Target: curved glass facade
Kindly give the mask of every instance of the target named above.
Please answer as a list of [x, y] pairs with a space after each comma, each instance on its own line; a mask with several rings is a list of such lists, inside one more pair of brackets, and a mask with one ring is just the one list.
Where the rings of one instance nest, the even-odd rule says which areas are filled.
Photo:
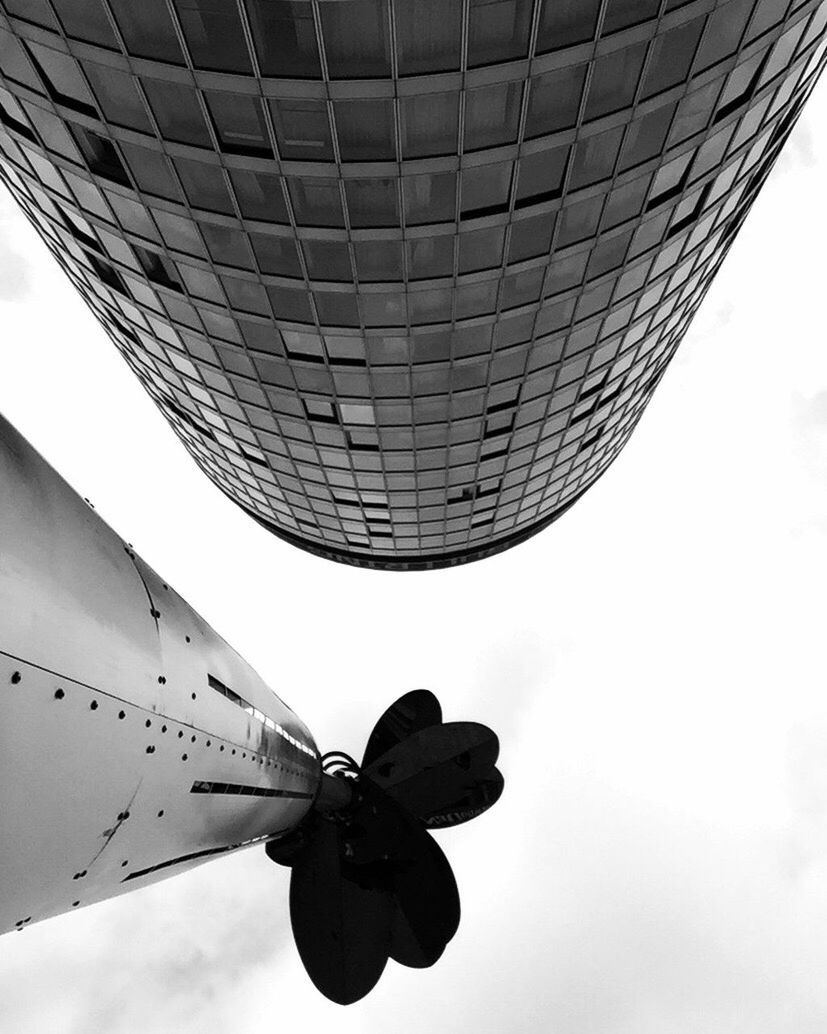
[[627, 440], [824, 64], [827, 3], [808, 0], [0, 0], [0, 147], [4, 180], [203, 470], [229, 496], [274, 533], [323, 556], [374, 567], [421, 568], [463, 562], [505, 549], [555, 520], [603, 472]]

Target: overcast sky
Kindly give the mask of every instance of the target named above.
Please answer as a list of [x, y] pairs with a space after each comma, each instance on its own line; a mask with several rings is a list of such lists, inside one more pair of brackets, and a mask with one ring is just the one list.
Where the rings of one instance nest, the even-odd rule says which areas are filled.
[[825, 667], [827, 507], [827, 345], [824, 319], [827, 153], [827, 82], [813, 97], [631, 442], [611, 469], [563, 519], [526, 544], [481, 563], [438, 573], [384, 573], [352, 569], [300, 553], [257, 527], [200, 473], [10, 199], [0, 195], [0, 410], [139, 552], [245, 657], [309, 725], [323, 751], [338, 747], [359, 755], [370, 727], [390, 701], [412, 687], [427, 686], [441, 697], [446, 718], [484, 720], [500, 734], [506, 794], [487, 816], [438, 836], [455, 868], [463, 901], [463, 923], [439, 965], [427, 972], [390, 965], [376, 991], [345, 1010], [322, 999], [303, 974], [289, 931], [286, 872], [257, 849], [209, 863], [194, 872], [0, 939], [0, 994], [4, 1029], [19, 1034], [200, 1034], [333, 1026], [342, 1034], [555, 1032], [573, 1034], [822, 1034], [827, 1026], [827, 682]]

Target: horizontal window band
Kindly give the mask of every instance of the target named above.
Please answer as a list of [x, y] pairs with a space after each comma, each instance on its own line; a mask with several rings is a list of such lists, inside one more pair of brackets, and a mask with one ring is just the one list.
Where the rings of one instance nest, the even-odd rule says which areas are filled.
[[218, 782], [202, 781], [194, 781], [190, 793], [203, 794], [219, 794], [294, 799], [312, 799], [314, 795], [304, 791]]

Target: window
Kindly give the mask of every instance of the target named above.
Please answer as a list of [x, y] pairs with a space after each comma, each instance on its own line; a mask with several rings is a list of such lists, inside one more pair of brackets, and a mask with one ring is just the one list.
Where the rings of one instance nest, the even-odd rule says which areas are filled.
[[339, 421], [334, 404], [329, 401], [306, 398], [302, 400], [308, 420], [334, 424], [338, 424]]
[[200, 227], [211, 258], [215, 263], [253, 270], [253, 265], [247, 236], [239, 230], [207, 223], [201, 222]]
[[334, 102], [334, 110], [340, 154], [343, 161], [395, 160], [396, 154], [394, 123], [394, 108], [392, 99], [377, 98], [360, 100], [344, 100]]
[[235, 0], [173, 0], [194, 65], [202, 69], [251, 74], [252, 68]]
[[170, 260], [162, 255], [134, 244], [133, 249], [141, 267], [148, 279], [162, 286], [175, 290], [180, 291], [181, 287], [176, 268]]
[[260, 269], [262, 273], [298, 278], [302, 276], [296, 246], [293, 240], [289, 238], [255, 233], [250, 233], [250, 240]]
[[657, 16], [660, 5], [659, 0], [608, 0], [607, 7], [602, 26], [602, 31], [604, 35], [626, 28]]
[[300, 177], [289, 177], [287, 181], [291, 199], [293, 204], [297, 222], [303, 225], [340, 227], [344, 226], [344, 221], [339, 190], [339, 184], [336, 179]]
[[108, 0], [129, 52], [134, 55], [183, 65], [184, 60], [165, 0], [140, 0], [139, 4], [131, 0]]
[[574, 148], [569, 188], [573, 190], [593, 184], [612, 175], [624, 129], [619, 127], [581, 140]]
[[120, 49], [105, 12], [98, 0], [52, 0], [52, 4], [67, 34], [79, 39], [113, 49]]
[[452, 275], [454, 258], [454, 235], [450, 234], [410, 240], [407, 242], [408, 260], [408, 271], [410, 279], [428, 279]]
[[131, 185], [120, 157], [113, 143], [109, 140], [81, 126], [70, 124], [73, 136], [91, 172], [126, 186]]
[[403, 277], [401, 245], [399, 241], [374, 240], [376, 241], [359, 241], [354, 244], [357, 272], [359, 279], [368, 282], [401, 281]]
[[128, 294], [123, 280], [119, 272], [110, 265], [99, 258], [91, 252], [84, 252], [85, 256], [98, 278], [109, 287], [124, 295]]
[[356, 77], [371, 78], [390, 75], [389, 37], [386, 4], [381, 0], [339, 0], [339, 2], [321, 4], [319, 8], [321, 19], [329, 74], [333, 78], [351, 79]]
[[602, 204], [602, 197], [591, 198], [568, 205], [561, 211], [559, 228], [556, 242], [556, 246], [561, 248], [578, 241], [594, 236], [597, 230]]
[[459, 239], [459, 270], [461, 274], [497, 267], [502, 263], [502, 256], [504, 236], [504, 227], [492, 227], [461, 233]]
[[754, 7], [754, 0], [732, 0], [710, 14], [704, 35], [698, 51], [695, 68], [697, 73], [734, 54], [737, 49], [747, 21]]
[[239, 207], [244, 218], [258, 219], [281, 224], [288, 223], [287, 211], [281, 184], [281, 177], [272, 174], [236, 169], [230, 169], [230, 176]]
[[230, 214], [234, 211], [221, 167], [178, 157], [174, 162], [189, 202], [194, 207]]
[[373, 406], [368, 404], [339, 403], [339, 409], [341, 414], [342, 422], [348, 424], [368, 426], [375, 426], [376, 420]]
[[251, 33], [263, 75], [285, 78], [318, 78], [321, 74], [312, 9], [310, 3], [291, 0], [245, 0], [251, 27]]
[[595, 61], [584, 116], [587, 121], [598, 118], [631, 105], [636, 92], [646, 50], [646, 44], [643, 43], [624, 48], [599, 58]]
[[468, 66], [472, 67], [526, 57], [531, 26], [532, 0], [471, 0], [468, 45]]
[[176, 182], [172, 176], [165, 156], [156, 151], [134, 145], [121, 142], [121, 149], [139, 190], [175, 201], [180, 201], [180, 191]]
[[543, 0], [543, 7], [541, 11], [537, 42], [537, 52], [542, 53], [593, 39], [601, 0]]
[[164, 137], [177, 142], [212, 148], [212, 143], [195, 90], [190, 87], [181, 84], [148, 79], [143, 79], [144, 87], [161, 133]]
[[106, 68], [90, 62], [84, 62], [84, 69], [95, 93], [97, 101], [107, 120], [114, 124], [128, 127], [144, 133], [154, 133], [144, 103], [132, 77], [127, 73], [111, 68]]
[[351, 261], [347, 244], [342, 241], [334, 241], [306, 239], [302, 241], [302, 248], [310, 278], [316, 280], [326, 280], [348, 282], [352, 279]]
[[664, 148], [666, 138], [677, 104], [663, 106], [631, 123], [627, 131], [620, 160], [620, 172], [624, 171], [660, 155]]
[[517, 137], [522, 93], [522, 82], [505, 82], [470, 90], [466, 93], [465, 128], [465, 150], [468, 151], [514, 143]]
[[531, 78], [528, 109], [526, 121], [525, 134], [526, 139], [544, 135], [571, 127], [576, 124], [587, 66], [584, 64], [573, 67], [550, 72]]
[[323, 100], [290, 98], [286, 99], [270, 100], [270, 106], [281, 158], [308, 161], [333, 161], [333, 150], [330, 135], [327, 107]]
[[[402, 153], [403, 158], [427, 157], [443, 154], [454, 154], [457, 148], [457, 130], [459, 95], [455, 93], [428, 94], [400, 98]], [[329, 6], [344, 6], [338, 4]]]
[[548, 253], [551, 242], [551, 237], [555, 219], [555, 213], [549, 213], [518, 221], [515, 221], [512, 225], [508, 259], [508, 263], [511, 264]]
[[259, 98], [244, 95], [207, 91], [205, 95], [216, 132], [221, 150], [227, 153], [256, 156], [269, 158], [273, 156]]
[[403, 177], [402, 184], [406, 223], [412, 226], [438, 222], [453, 221], [455, 217], [456, 174], [451, 172], [445, 173], [430, 173]]
[[644, 100], [685, 80], [688, 75], [705, 20], [702, 16], [658, 36], [653, 44], [647, 71], [642, 85], [641, 96]]
[[71, 57], [35, 43], [31, 42], [27, 44], [32, 61], [38, 72], [51, 99], [93, 118], [97, 118], [98, 114], [91, 94], [78, 68], [76, 61]]
[[520, 208], [559, 198], [562, 192], [562, 185], [569, 154], [568, 146], [526, 155], [521, 158], [519, 165], [517, 196], [514, 208]]
[[510, 186], [512, 174], [512, 162], [497, 164], [471, 167], [463, 170], [461, 176], [461, 218], [466, 219], [508, 211]]
[[397, 48], [399, 75], [407, 75], [459, 69], [462, 25], [462, 0], [397, 0], [395, 7]]

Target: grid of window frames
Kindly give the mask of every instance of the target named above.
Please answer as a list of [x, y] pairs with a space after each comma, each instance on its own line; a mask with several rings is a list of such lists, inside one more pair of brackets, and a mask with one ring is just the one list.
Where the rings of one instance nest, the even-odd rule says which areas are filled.
[[296, 544], [334, 559], [375, 567], [429, 568], [486, 556], [528, 537], [558, 516], [603, 472], [627, 440], [824, 65], [827, 2], [800, 0], [100, 0], [0, 0], [0, 168], [3, 179], [198, 463], [217, 485], [262, 524]]

